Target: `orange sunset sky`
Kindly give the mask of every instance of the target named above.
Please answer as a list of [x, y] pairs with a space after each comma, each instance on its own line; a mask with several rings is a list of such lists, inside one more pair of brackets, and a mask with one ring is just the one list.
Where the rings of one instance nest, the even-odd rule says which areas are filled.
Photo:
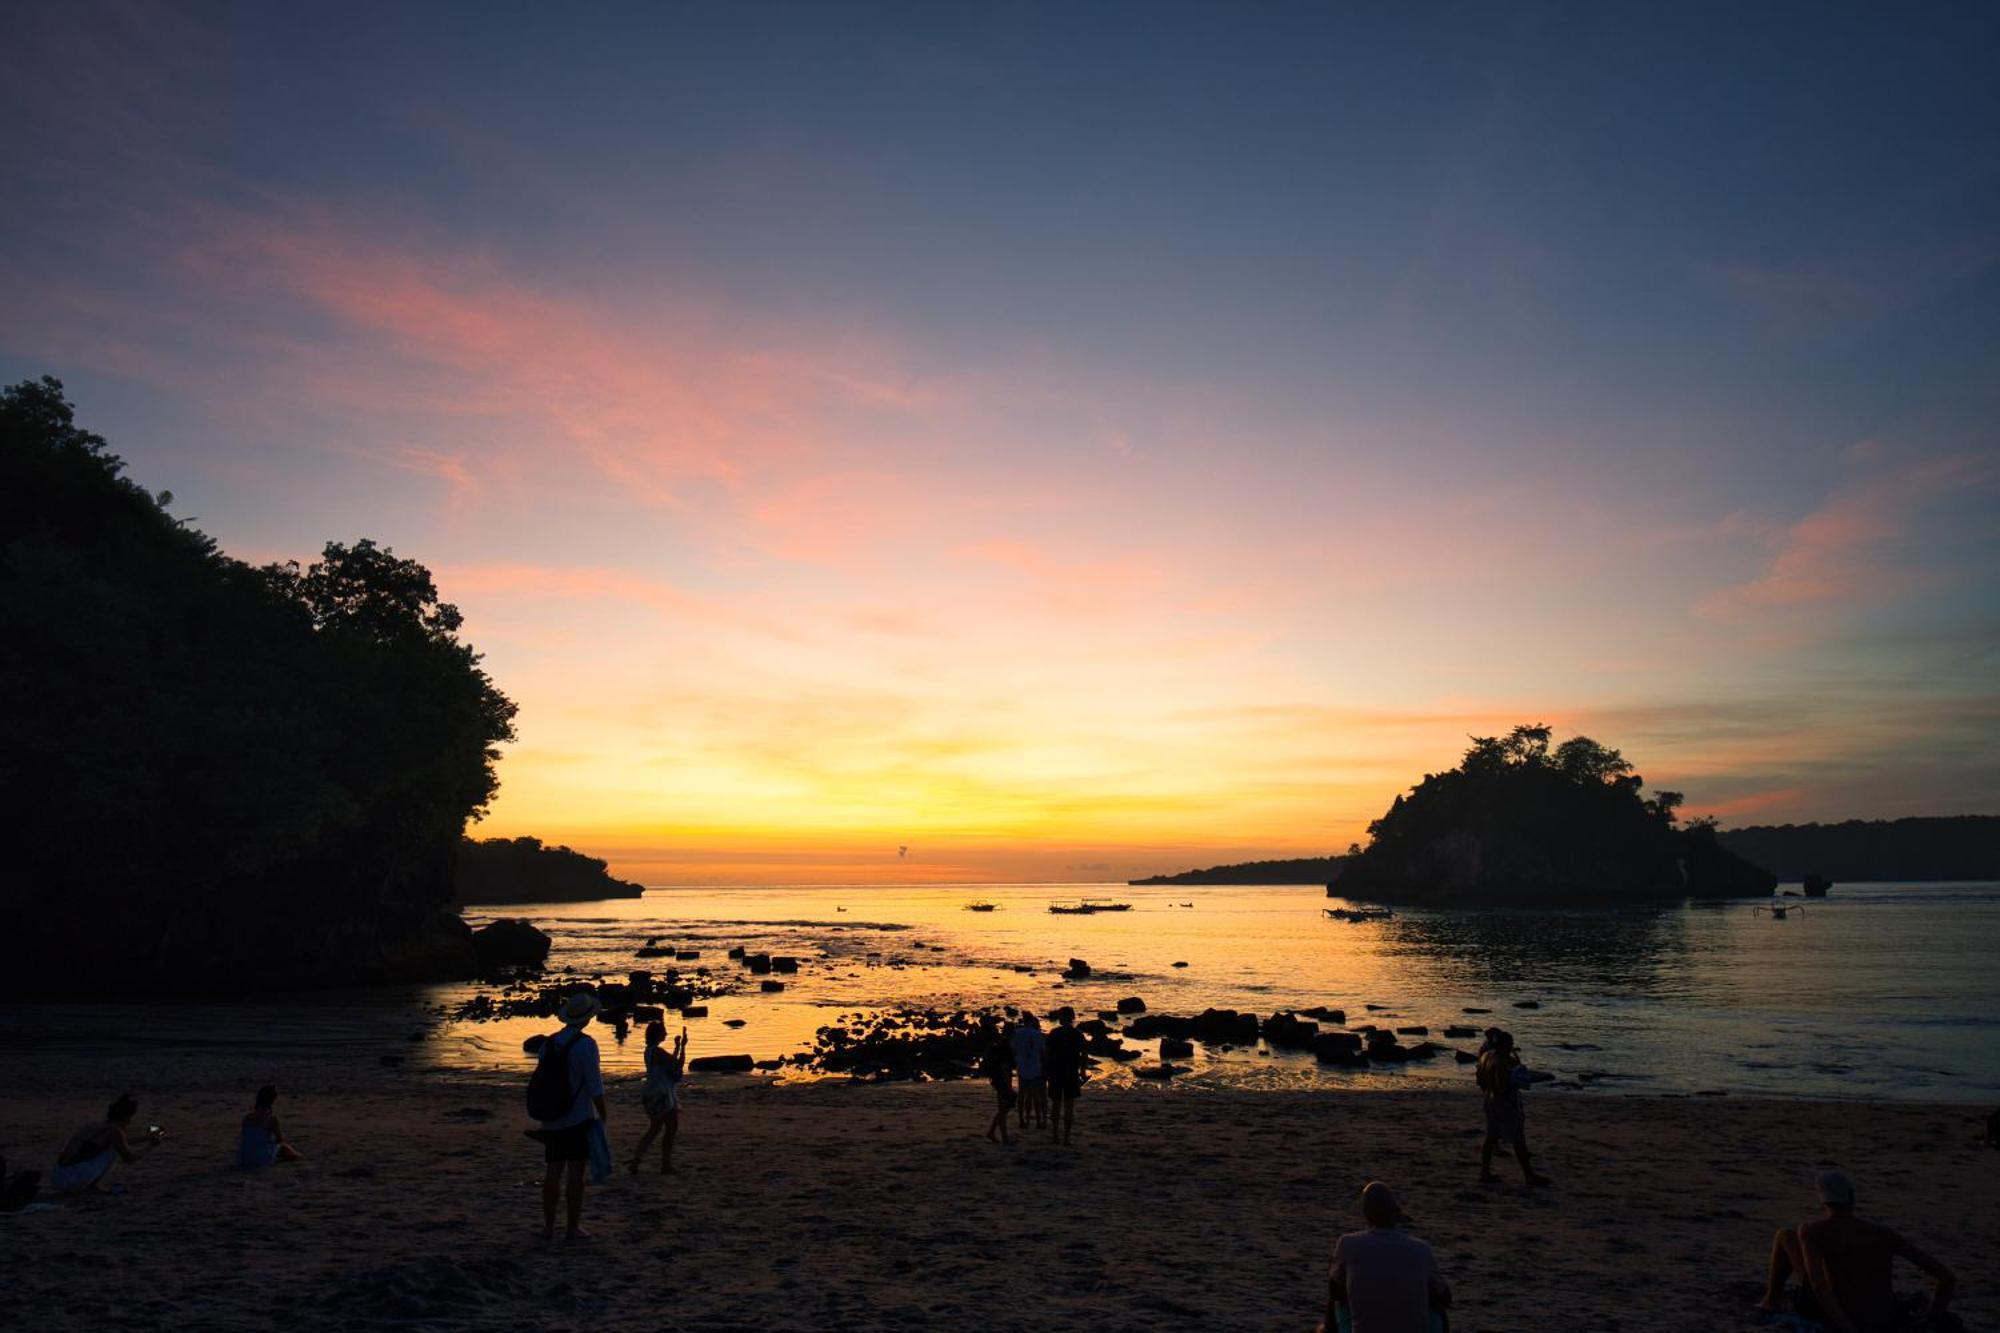
[[2000, 485], [2000, 107], [1949, 31], [1792, 32], [1776, 79], [1710, 75], [1765, 60], [1773, 37], [1752, 17], [1695, 34], [1668, 13], [1551, 33], [1497, 10], [1382, 13], [1276, 8], [1219, 40], [1199, 11], [1163, 11], [1140, 32], [1109, 8], [856, 10], [660, 9], [616, 31], [569, 28], [540, 8], [471, 34], [418, 7], [345, 10], [123, 6], [30, 7], [2, 52], [10, 143], [35, 145], [0, 188], [0, 371], [62, 376], [84, 422], [234, 555], [277, 560], [367, 535], [429, 565], [521, 716], [486, 832], [570, 842], [646, 883], [1119, 878], [1229, 860], [1339, 851], [1422, 773], [1452, 765], [1469, 735], [1542, 720], [1622, 748], [1649, 780], [1730, 823], [2000, 811], [1995, 501]]

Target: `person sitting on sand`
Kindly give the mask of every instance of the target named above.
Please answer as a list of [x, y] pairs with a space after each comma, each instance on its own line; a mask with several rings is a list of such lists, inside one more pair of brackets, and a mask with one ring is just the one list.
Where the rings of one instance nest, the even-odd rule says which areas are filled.
[[1511, 1034], [1499, 1028], [1490, 1028], [1476, 1066], [1476, 1080], [1484, 1100], [1485, 1134], [1481, 1152], [1481, 1184], [1499, 1181], [1492, 1168], [1495, 1150], [1503, 1136], [1507, 1139], [1519, 1163], [1526, 1184], [1532, 1187], [1547, 1185], [1550, 1181], [1534, 1172], [1525, 1135], [1525, 1110], [1521, 1096], [1531, 1077], [1522, 1064]]
[[[131, 1147], [128, 1136], [130, 1125], [137, 1112], [138, 1104], [127, 1092], [111, 1104], [104, 1119], [77, 1129], [66, 1143], [48, 1180], [52, 1188], [66, 1191], [99, 1190], [116, 1162], [136, 1163], [140, 1154]], [[140, 1149], [149, 1150], [163, 1141], [164, 1133], [155, 1126], [146, 1132]]]
[[1067, 1145], [1071, 1142], [1075, 1102], [1080, 1093], [1083, 1052], [1082, 1036], [1074, 1027], [1074, 1009], [1064, 1006], [1055, 1012], [1057, 1025], [1046, 1035], [1043, 1062], [1043, 1074], [1051, 1104], [1049, 1119], [1052, 1140]]
[[1327, 1305], [1321, 1333], [1446, 1333], [1451, 1291], [1437, 1272], [1433, 1247], [1402, 1230], [1407, 1221], [1391, 1188], [1378, 1180], [1365, 1185], [1359, 1200], [1366, 1229], [1339, 1237], [1330, 1266]]
[[1043, 1068], [1043, 1060], [1046, 1041], [1038, 1019], [1032, 1012], [1023, 1010], [1012, 1036], [1014, 1061], [1020, 1087], [1018, 1113], [1020, 1126], [1025, 1132], [1032, 1118], [1036, 1128], [1047, 1126], [1047, 1099]]
[[645, 1028], [645, 1081], [641, 1096], [642, 1106], [649, 1118], [649, 1126], [639, 1143], [628, 1166], [628, 1173], [636, 1175], [653, 1140], [659, 1136], [661, 1145], [661, 1174], [672, 1174], [671, 1155], [679, 1120], [679, 1089], [684, 1077], [688, 1033], [684, 1026], [670, 1053], [663, 1046], [666, 1031], [663, 1022], [654, 1019]]
[[1013, 1078], [1015, 1066], [1009, 1026], [1003, 1024], [999, 1032], [982, 1057], [979, 1067], [980, 1074], [987, 1079], [996, 1094], [996, 1109], [986, 1132], [986, 1138], [1005, 1146], [1010, 1142], [1007, 1132], [1008, 1115], [1014, 1104]]
[[274, 1112], [278, 1091], [275, 1085], [265, 1085], [257, 1091], [253, 1110], [242, 1117], [237, 1166], [242, 1169], [251, 1170], [264, 1168], [279, 1162], [294, 1162], [302, 1160], [302, 1155], [285, 1140], [280, 1123]]
[[[1957, 1327], [1956, 1320], [1945, 1313], [1957, 1286], [1953, 1271], [1888, 1228], [1856, 1217], [1853, 1182], [1843, 1173], [1829, 1170], [1818, 1175], [1817, 1190], [1824, 1215], [1775, 1233], [1769, 1260], [1766, 1289], [1759, 1308], [1769, 1316], [1784, 1312], [1787, 1281], [1796, 1274], [1802, 1282], [1792, 1301], [1792, 1313], [1844, 1333], [1885, 1333], [1889, 1330]], [[1900, 1255], [1933, 1279], [1933, 1292], [1926, 1306], [1920, 1297], [1911, 1298], [1916, 1308], [1897, 1302], [1892, 1283], [1893, 1260]]]
[[590, 1238], [581, 1225], [585, 1169], [591, 1157], [593, 1134], [600, 1133], [607, 1117], [598, 1046], [585, 1029], [600, 1007], [593, 992], [580, 991], [568, 997], [561, 1011], [563, 1031], [546, 1038], [543, 1059], [562, 1060], [570, 1099], [566, 1112], [552, 1119], [544, 1119], [534, 1135], [544, 1142], [546, 1167], [543, 1189], [544, 1239], [554, 1239], [558, 1196], [566, 1196], [566, 1238], [573, 1240]]

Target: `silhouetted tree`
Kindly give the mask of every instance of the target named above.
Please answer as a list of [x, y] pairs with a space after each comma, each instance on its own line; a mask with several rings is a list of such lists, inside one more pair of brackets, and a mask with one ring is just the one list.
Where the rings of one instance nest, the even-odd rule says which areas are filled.
[[423, 567], [367, 542], [329, 546], [314, 565], [255, 568], [222, 554], [209, 537], [166, 512], [166, 500], [130, 480], [101, 437], [78, 428], [59, 382], [44, 377], [0, 392], [0, 625], [0, 800], [27, 833], [11, 845], [4, 904], [16, 937], [29, 942], [0, 985], [35, 985], [38, 970], [73, 985], [81, 948], [103, 984], [182, 980], [199, 965], [217, 969], [217, 984], [245, 977], [306, 982], [425, 971], [425, 951], [456, 951], [462, 941], [444, 917], [459, 834], [494, 794], [496, 744], [511, 738], [514, 706], [492, 685]]

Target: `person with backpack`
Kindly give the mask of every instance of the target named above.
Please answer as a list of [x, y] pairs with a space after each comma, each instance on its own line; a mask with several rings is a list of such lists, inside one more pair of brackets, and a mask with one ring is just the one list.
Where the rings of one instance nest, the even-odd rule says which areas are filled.
[[594, 1137], [603, 1134], [606, 1109], [598, 1046], [585, 1029], [600, 1007], [593, 992], [583, 991], [569, 996], [562, 1007], [563, 1030], [544, 1039], [526, 1092], [528, 1113], [542, 1123], [540, 1129], [528, 1132], [545, 1145], [546, 1172], [543, 1184], [544, 1240], [554, 1238], [558, 1197], [566, 1195], [566, 1239], [589, 1239], [581, 1224], [585, 1169], [592, 1157]]

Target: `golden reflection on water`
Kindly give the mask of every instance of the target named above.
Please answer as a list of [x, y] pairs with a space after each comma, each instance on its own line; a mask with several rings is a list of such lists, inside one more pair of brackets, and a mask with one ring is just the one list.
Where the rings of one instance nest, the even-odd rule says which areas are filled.
[[[697, 963], [737, 989], [709, 1001], [709, 1016], [688, 1022], [693, 1053], [781, 1057], [809, 1047], [816, 1029], [839, 1016], [881, 1007], [1074, 1006], [1084, 1015], [1136, 994], [1154, 1011], [1192, 1014], [1210, 1006], [1270, 1012], [1319, 1004], [1346, 1009], [1349, 1023], [1428, 1026], [1435, 1041], [1446, 1025], [1499, 1023], [1516, 1032], [1534, 1064], [1593, 1087], [1665, 1092], [1720, 1088], [1814, 1095], [1989, 1096], [2000, 1088], [1995, 1029], [1978, 1018], [2000, 1011], [1986, 950], [2000, 932], [2000, 892], [1990, 885], [1926, 901], [1850, 887], [1799, 920], [1776, 924], [1741, 904], [1582, 912], [1406, 912], [1382, 922], [1333, 922], [1320, 909], [1341, 904], [1313, 886], [1246, 888], [985, 885], [652, 890], [644, 899], [506, 909], [491, 914], [531, 916], [556, 937], [551, 973], [614, 976], [673, 964], [632, 956], [649, 938], [702, 953]], [[1449, 1057], [1372, 1072], [1326, 1071], [1299, 1055], [1198, 1048], [1188, 1086], [1462, 1087], [1470, 1076]], [[438, 1056], [458, 1067], [525, 1067], [520, 1042], [551, 1023], [527, 1019], [445, 1025]], [[784, 994], [766, 996], [725, 952], [734, 944], [802, 959]], [[637, 1070], [641, 1043], [598, 1029], [609, 1069]], [[1088, 897], [1130, 902], [1130, 912], [1052, 916], [1048, 904]], [[1086, 959], [1099, 976], [1068, 984], [1058, 975], [1071, 956]], [[1956, 943], [1941, 946], [1930, 923], [1951, 912]], [[1930, 996], [1911, 994], [1909, 968], [1921, 968]], [[439, 989], [436, 1001], [455, 1004], [477, 988]], [[1107, 1064], [1101, 1074], [1120, 1082], [1130, 1073]], [[975, 900], [997, 905], [989, 914], [965, 910]], [[1966, 1023], [1940, 1028], [1939, 1013]]]

